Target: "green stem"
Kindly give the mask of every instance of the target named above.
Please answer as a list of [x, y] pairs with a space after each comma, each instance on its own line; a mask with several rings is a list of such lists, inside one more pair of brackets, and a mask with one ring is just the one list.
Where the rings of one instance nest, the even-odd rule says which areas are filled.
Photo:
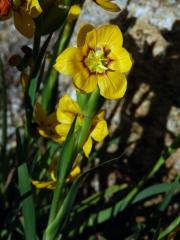
[[40, 41], [40, 37], [41, 39], [39, 32], [40, 31], [35, 31], [34, 37], [33, 48], [33, 59], [35, 63], [37, 58], [38, 54], [39, 55]]
[[[100, 98], [99, 89], [97, 88], [91, 95], [88, 102], [87, 113], [86, 111], [85, 116], [81, 130], [78, 137], [77, 144], [76, 146], [74, 138], [75, 137], [73, 133], [74, 132], [75, 122], [71, 128], [72, 133], [68, 134], [67, 139], [63, 147], [60, 160], [61, 164], [58, 168], [59, 169], [60, 168], [59, 178], [58, 179], [52, 202], [48, 224], [44, 238], [46, 240], [52, 240], [52, 227], [57, 216], [57, 214], [60, 210], [59, 206], [61, 205], [63, 198], [62, 200], [64, 186], [66, 177], [69, 172], [76, 157], [81, 150], [84, 143], [88, 136], [89, 132], [92, 122], [94, 116], [99, 109], [100, 106], [99, 101], [100, 103]], [[71, 140], [68, 136], [71, 136]], [[65, 171], [62, 170], [65, 169]]]
[[44, 86], [42, 96], [42, 103], [43, 109], [49, 112], [49, 107], [51, 112], [51, 106], [49, 106], [51, 101], [50, 101], [52, 97], [58, 78], [58, 74], [59, 75], [57, 71], [53, 69], [53, 65], [57, 56], [57, 54], [62, 52], [66, 47], [69, 41], [71, 35], [74, 28], [75, 22], [70, 22], [72, 23], [67, 22], [63, 28], [64, 29], [60, 30], [59, 36], [57, 41], [55, 45], [54, 51], [50, 62], [48, 70], [45, 77]]
[[77, 147], [77, 151], [79, 152], [83, 145], [89, 133], [93, 118], [99, 109], [102, 103], [99, 91], [99, 88], [97, 88], [91, 95], [88, 101], [87, 111], [85, 112], [85, 116], [81, 129], [78, 139]]

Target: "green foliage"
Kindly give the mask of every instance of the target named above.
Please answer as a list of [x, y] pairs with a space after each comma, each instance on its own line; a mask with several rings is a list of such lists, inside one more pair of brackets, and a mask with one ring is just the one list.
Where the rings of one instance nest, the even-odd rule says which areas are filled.
[[18, 174], [19, 186], [19, 190], [21, 195], [22, 201], [22, 205], [23, 223], [25, 234], [25, 239], [28, 240], [36, 239], [36, 232], [35, 213], [34, 204], [31, 191], [31, 182], [29, 176], [27, 167], [26, 163], [24, 163], [18, 167]]

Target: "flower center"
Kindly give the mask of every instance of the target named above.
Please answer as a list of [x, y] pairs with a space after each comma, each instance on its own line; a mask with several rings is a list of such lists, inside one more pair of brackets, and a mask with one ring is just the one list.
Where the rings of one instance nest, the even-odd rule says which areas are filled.
[[103, 73], [108, 69], [107, 64], [108, 66], [108, 59], [105, 57], [104, 52], [102, 49], [97, 49], [96, 51], [92, 50], [90, 50], [84, 62], [86, 66], [87, 66], [90, 71], [90, 72]]

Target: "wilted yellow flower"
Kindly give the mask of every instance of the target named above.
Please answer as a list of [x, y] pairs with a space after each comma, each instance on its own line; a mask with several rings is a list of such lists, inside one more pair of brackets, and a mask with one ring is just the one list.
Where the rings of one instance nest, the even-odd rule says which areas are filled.
[[119, 6], [115, 3], [114, 4], [113, 0], [94, 0], [96, 3], [104, 9], [108, 11], [115, 12], [119, 12], [120, 10]]
[[58, 123], [57, 121], [56, 114], [55, 112], [52, 113], [48, 115], [46, 115], [42, 107], [38, 102], [35, 106], [34, 115], [34, 121], [37, 125], [37, 129], [40, 135], [46, 138], [49, 138], [57, 142], [61, 142], [62, 140], [62, 139], [57, 133], [55, 129]]
[[[59, 123], [56, 127], [55, 127], [58, 134], [63, 138], [60, 138], [65, 140], [65, 139], [69, 131], [75, 117], [77, 117], [75, 129], [77, 131], [81, 128], [84, 117], [77, 102], [76, 102], [69, 97], [70, 96], [66, 94], [60, 99], [57, 110], [57, 119]], [[98, 142], [102, 141], [108, 134], [107, 124], [105, 120], [104, 119], [104, 112], [102, 111], [96, 115], [93, 119], [89, 134], [85, 143], [84, 144], [83, 149], [86, 156], [87, 157], [88, 157], [92, 148], [93, 139], [94, 140]]]
[[130, 55], [126, 49], [122, 47], [123, 41], [122, 34], [118, 26], [109, 24], [100, 27], [96, 29], [91, 25], [86, 25], [81, 28], [77, 38], [77, 48], [73, 47], [67, 49], [59, 55], [54, 66], [56, 70], [66, 75], [69, 75], [73, 77], [76, 88], [87, 93], [89, 93], [95, 90], [98, 85], [100, 90], [100, 94], [106, 98], [111, 99], [115, 99], [123, 97], [125, 93], [127, 86], [127, 81], [125, 75], [126, 71], [127, 72], [131, 69], [132, 63]]
[[34, 19], [38, 17], [41, 14], [42, 10], [38, 0], [13, 0], [12, 9], [12, 14], [14, 18], [14, 24], [17, 30], [26, 37], [29, 38], [33, 37], [35, 30], [35, 24]]
[[[56, 175], [55, 174], [57, 165], [57, 161], [53, 161], [49, 169], [48, 174], [49, 175], [51, 179], [46, 181], [44, 181], [32, 180], [32, 184], [37, 188], [44, 189], [42, 188], [50, 189], [54, 189], [56, 185], [57, 181]], [[81, 170], [79, 166], [78, 165], [80, 159], [80, 155], [78, 155], [72, 167], [72, 169], [67, 178], [66, 179], [66, 183], [72, 182], [81, 172]]]

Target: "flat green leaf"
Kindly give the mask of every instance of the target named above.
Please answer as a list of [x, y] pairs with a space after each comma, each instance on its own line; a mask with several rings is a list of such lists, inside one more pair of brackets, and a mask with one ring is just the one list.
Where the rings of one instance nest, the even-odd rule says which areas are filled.
[[56, 3], [54, 4], [41, 14], [41, 16], [37, 19], [36, 23], [37, 27], [39, 30], [41, 35], [52, 33], [57, 30], [61, 27], [65, 20], [69, 10], [69, 6], [68, 6], [57, 4]]
[[180, 182], [175, 182], [173, 183], [163, 183], [154, 185], [149, 187], [145, 189], [139, 193], [137, 195], [134, 199], [132, 203], [134, 204], [138, 202], [153, 196], [158, 194], [170, 191], [172, 189], [180, 189]]
[[158, 240], [164, 239], [165, 235], [166, 236], [176, 229], [180, 224], [180, 216], [177, 216], [166, 229], [161, 232], [158, 238]]
[[66, 139], [65, 143], [63, 145], [59, 160], [57, 166], [57, 182], [55, 190], [53, 196], [53, 198], [51, 206], [50, 214], [48, 222], [48, 226], [52, 222], [57, 214], [59, 208], [61, 204], [62, 193], [63, 191], [66, 177], [70, 171], [72, 167], [73, 161], [74, 161], [77, 154], [76, 150], [76, 146], [75, 129], [76, 117], [73, 122], [69, 132]]
[[22, 199], [23, 197], [22, 204], [22, 210], [24, 222], [25, 239], [28, 240], [34, 240], [36, 239], [35, 214], [34, 204], [31, 192], [31, 182], [29, 176], [27, 167], [26, 163], [24, 163], [18, 167], [18, 177], [19, 189]]
[[85, 179], [85, 175], [84, 174], [80, 176], [76, 178], [76, 179], [72, 185], [65, 199], [58, 212], [56, 217], [55, 218], [52, 222], [47, 229], [46, 234], [46, 236], [47, 240], [54, 240], [58, 232], [59, 234], [63, 228], [64, 227], [69, 216], [72, 210], [73, 205], [75, 201], [80, 184], [82, 184], [83, 180]]

